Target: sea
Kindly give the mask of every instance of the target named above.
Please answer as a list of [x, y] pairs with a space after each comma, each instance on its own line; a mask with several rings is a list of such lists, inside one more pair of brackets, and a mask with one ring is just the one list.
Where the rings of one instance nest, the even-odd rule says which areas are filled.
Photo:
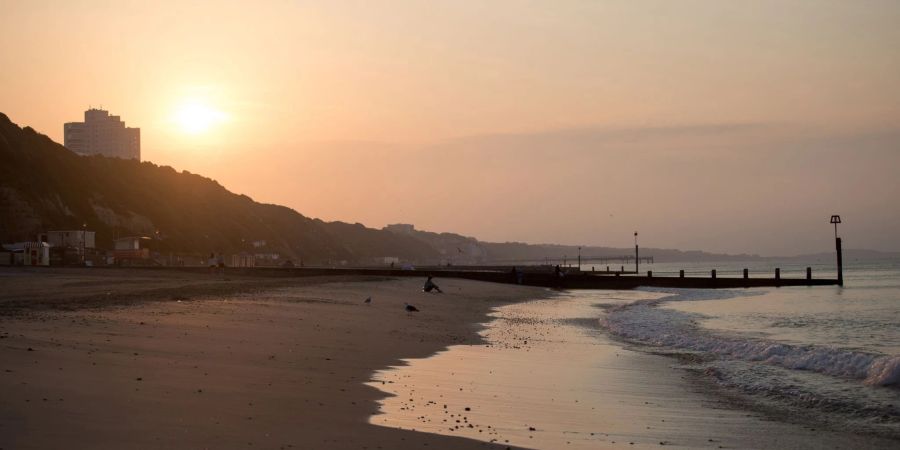
[[[831, 286], [729, 289], [725, 290], [640, 288], [633, 290], [575, 290], [555, 292], [554, 298], [499, 307], [481, 331], [486, 345], [453, 346], [432, 357], [414, 360], [376, 374], [372, 385], [390, 394], [371, 423], [538, 448], [610, 448], [626, 441], [643, 449], [665, 444], [684, 447], [741, 448], [785, 447], [804, 448], [896, 448], [900, 443], [900, 260], [864, 261], [845, 261], [843, 287]], [[783, 278], [803, 278], [810, 266], [815, 278], [835, 278], [834, 261], [753, 261], [642, 264], [641, 271], [652, 270], [655, 276], [677, 276], [681, 269], [689, 276], [708, 276], [713, 268], [719, 277], [740, 277], [746, 267], [752, 276], [773, 276], [777, 267]], [[467, 420], [479, 422], [473, 427], [445, 426], [452, 400], [479, 406], [482, 416], [464, 409]], [[539, 419], [544, 427], [524, 426]]]
[[[607, 313], [598, 321], [599, 327], [615, 339], [640, 349], [683, 359], [682, 368], [702, 374], [754, 407], [764, 408], [783, 415], [855, 431], [863, 431], [900, 437], [900, 261], [887, 260], [871, 262], [849, 261], [844, 270], [844, 286], [763, 288], [728, 290], [659, 289], [640, 288], [647, 298], [620, 304], [597, 302]], [[804, 277], [808, 266], [821, 277], [835, 278], [834, 265], [817, 261], [742, 262], [648, 265], [655, 273], [677, 273], [683, 266], [688, 274], [705, 277], [715, 267], [718, 275], [740, 276], [745, 267], [753, 274], [773, 275], [776, 267], [781, 269], [782, 277]], [[604, 297], [603, 293], [585, 292], [577, 295]]]

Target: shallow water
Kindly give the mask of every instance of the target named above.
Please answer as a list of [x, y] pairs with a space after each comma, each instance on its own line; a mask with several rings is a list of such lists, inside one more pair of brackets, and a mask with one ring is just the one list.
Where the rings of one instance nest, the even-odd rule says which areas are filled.
[[663, 296], [656, 300], [633, 303], [613, 310], [601, 322], [613, 336], [658, 352], [695, 355], [704, 362], [686, 366], [704, 373], [722, 386], [744, 396], [750, 403], [782, 413], [827, 424], [830, 428], [866, 432], [896, 437], [900, 436], [900, 273], [897, 262], [884, 262], [853, 266], [845, 273], [846, 287], [813, 287], [719, 291], [683, 290], [645, 290]]
[[865, 352], [900, 355], [900, 293], [892, 289], [838, 288], [792, 288], [757, 290], [758, 296], [747, 302], [740, 296], [721, 300], [669, 303], [664, 307], [697, 315], [700, 325], [706, 329], [749, 334], [786, 343], [830, 346]]
[[[657, 337], [693, 333], [717, 338], [717, 330], [703, 328], [704, 319], [715, 325], [716, 316], [702, 316], [677, 308], [722, 301], [758, 301], [768, 294], [757, 290], [680, 292], [636, 291], [576, 291], [557, 298], [501, 307], [482, 333], [488, 345], [454, 346], [430, 358], [407, 361], [407, 365], [379, 372], [371, 384], [393, 395], [382, 402], [380, 414], [370, 418], [373, 424], [458, 436], [536, 448], [564, 448], [659, 447], [756, 448], [771, 447], [818, 448], [824, 445], [841, 448], [895, 448], [891, 415], [883, 397], [896, 391], [812, 371], [794, 370], [765, 362], [736, 358], [651, 340]], [[858, 404], [849, 406], [843, 401], [838, 408], [821, 399], [848, 393]], [[739, 339], [757, 339], [766, 337], [749, 328], [724, 337]], [[852, 420], [863, 420], [867, 435], [852, 434]], [[786, 418], [808, 424], [803, 426], [774, 419]], [[806, 402], [785, 401], [782, 396], [803, 398]], [[804, 391], [805, 386], [817, 386], [813, 396]], [[832, 431], [811, 431], [818, 424]], [[889, 417], [880, 421], [873, 419], [875, 413]], [[819, 417], [822, 410], [832, 415], [826, 418]], [[848, 408], [863, 415], [845, 414]], [[657, 355], [666, 352], [679, 358]], [[630, 334], [637, 330], [648, 334]]]
[[751, 290], [755, 296], [752, 301], [743, 301], [744, 292], [720, 295], [721, 300], [668, 303], [665, 307], [695, 314], [703, 328], [731, 332], [743, 332], [789, 344], [830, 346], [859, 351], [895, 355], [900, 354], [900, 263], [889, 261], [862, 265], [851, 265], [845, 274], [845, 287], [799, 287]]
[[381, 402], [380, 413], [370, 419], [372, 424], [471, 438], [533, 448], [609, 448], [625, 444], [628, 448], [669, 446], [693, 448], [758, 448], [771, 447], [818, 448], [826, 443], [837, 448], [895, 448], [896, 440], [854, 435], [839, 427], [832, 428], [839, 431], [813, 431], [807, 427], [771, 420], [778, 416], [748, 406], [719, 390], [744, 394], [701, 370], [715, 367], [720, 361], [675, 359], [654, 354], [661, 348], [627, 345], [612, 339], [600, 322], [624, 306], [652, 302], [671, 294], [638, 291], [582, 291], [556, 298], [500, 307], [483, 332], [487, 345], [456, 345], [432, 357], [407, 361], [405, 365], [378, 372], [372, 385], [392, 395]]

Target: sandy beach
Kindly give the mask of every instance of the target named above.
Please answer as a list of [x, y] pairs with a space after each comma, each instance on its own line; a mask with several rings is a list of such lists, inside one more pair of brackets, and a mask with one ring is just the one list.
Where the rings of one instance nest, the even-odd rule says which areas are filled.
[[[648, 294], [636, 291], [555, 292], [543, 289], [454, 279], [437, 279], [445, 294], [423, 294], [422, 279], [366, 277], [246, 278], [159, 270], [9, 269], [0, 272], [0, 449], [89, 448], [335, 448], [339, 449], [474, 448], [730, 448], [895, 448], [896, 440], [823, 429], [819, 425], [777, 418], [730, 401], [677, 366], [677, 360], [633, 349], [596, 328], [597, 304], [625, 304]], [[418, 314], [404, 312], [404, 302], [420, 308]]]
[[[358, 278], [228, 279], [152, 270], [7, 270], [0, 275], [2, 315], [0, 326], [0, 448], [338, 448], [369, 449], [418, 448], [490, 448], [476, 440], [374, 426], [368, 421], [383, 393], [365, 384], [376, 370], [400, 363], [400, 358], [422, 358], [452, 344], [479, 342], [478, 326], [492, 306], [545, 296], [545, 290], [457, 280], [439, 280], [445, 295], [422, 294], [420, 279], [391, 280]], [[406, 301], [422, 311], [410, 316], [402, 309]], [[369, 295], [374, 299], [370, 306], [362, 303]]]

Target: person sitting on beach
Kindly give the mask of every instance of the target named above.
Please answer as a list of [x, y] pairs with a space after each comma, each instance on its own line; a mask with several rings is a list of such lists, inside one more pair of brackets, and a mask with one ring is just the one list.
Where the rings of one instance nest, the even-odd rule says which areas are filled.
[[522, 271], [520, 270], [515, 266], [513, 266], [512, 271], [512, 278], [514, 283], [518, 284], [522, 284], [524, 275]]
[[442, 293], [441, 289], [432, 281], [432, 277], [430, 276], [429, 275], [424, 285], [423, 290], [425, 292], [430, 292], [434, 291], [437, 293]]
[[561, 278], [565, 276], [565, 274], [563, 270], [561, 269], [560, 265], [556, 265], [554, 271], [556, 277]]

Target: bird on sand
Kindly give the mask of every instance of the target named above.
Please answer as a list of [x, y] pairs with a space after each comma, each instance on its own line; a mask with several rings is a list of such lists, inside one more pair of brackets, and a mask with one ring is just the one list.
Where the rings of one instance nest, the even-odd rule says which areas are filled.
[[372, 302], [372, 298], [370, 295], [368, 298], [364, 300], [364, 303], [367, 304], [371, 304]]
[[408, 314], [414, 312], [419, 312], [419, 310], [414, 306], [407, 303], [405, 303], [405, 309]]

